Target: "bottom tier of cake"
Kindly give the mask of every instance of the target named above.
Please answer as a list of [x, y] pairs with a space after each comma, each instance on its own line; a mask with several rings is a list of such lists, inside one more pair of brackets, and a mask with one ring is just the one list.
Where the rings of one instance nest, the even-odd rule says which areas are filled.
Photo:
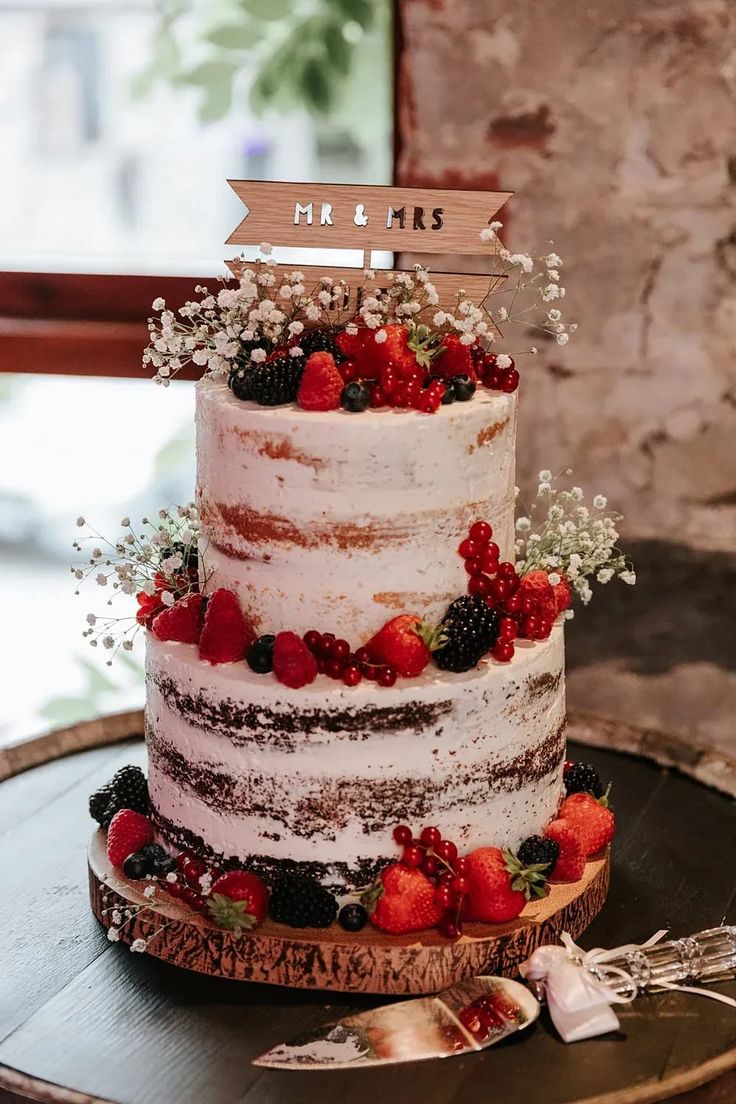
[[478, 669], [457, 676], [431, 668], [421, 676], [384, 689], [368, 681], [350, 689], [323, 676], [298, 691], [283, 687], [274, 677], [252, 674], [244, 663], [212, 667], [199, 660], [195, 646], [159, 642], [148, 634], [146, 731], [153, 816], [161, 839], [173, 847], [188, 847], [224, 865], [244, 865], [267, 876], [293, 870], [314, 875], [341, 894], [368, 884], [377, 871], [397, 854], [391, 833], [396, 823], [405, 822], [417, 829], [433, 823], [465, 853], [482, 844], [513, 848], [552, 819], [560, 803], [565, 742], [564, 665], [563, 629], [558, 625], [544, 643], [519, 642], [511, 664], [483, 661]]

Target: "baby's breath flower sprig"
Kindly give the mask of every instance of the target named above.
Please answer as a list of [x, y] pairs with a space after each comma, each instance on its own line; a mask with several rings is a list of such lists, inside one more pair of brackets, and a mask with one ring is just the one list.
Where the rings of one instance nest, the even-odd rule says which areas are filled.
[[[591, 582], [606, 583], [615, 577], [631, 586], [637, 581], [630, 562], [617, 546], [619, 534], [616, 526], [622, 519], [620, 514], [610, 511], [605, 496], [595, 495], [590, 507], [585, 505], [582, 488], [575, 486], [565, 490], [556, 487], [559, 477], [544, 469], [539, 474], [537, 497], [527, 515], [516, 519], [516, 567], [521, 576], [537, 569], [547, 571], [551, 584], [556, 585], [564, 576], [584, 605], [592, 598]], [[568, 476], [573, 473], [567, 468], [562, 474]]]
[[71, 571], [78, 584], [75, 593], [80, 594], [79, 585], [93, 577], [97, 585], [108, 590], [108, 607], [118, 595], [137, 596], [138, 612], [127, 616], [87, 614], [83, 635], [92, 647], [101, 647], [110, 652], [109, 665], [119, 649], [132, 650], [134, 640], [142, 625], [149, 623], [155, 614], [187, 594], [198, 591], [207, 578], [200, 540], [200, 525], [196, 506], [192, 504], [160, 509], [155, 520], [143, 518], [137, 531], [128, 517], [121, 519], [122, 534], [115, 543], [106, 539], [80, 516], [76, 524], [87, 532], [73, 542], [74, 551], [89, 556], [85, 563], [72, 566]]

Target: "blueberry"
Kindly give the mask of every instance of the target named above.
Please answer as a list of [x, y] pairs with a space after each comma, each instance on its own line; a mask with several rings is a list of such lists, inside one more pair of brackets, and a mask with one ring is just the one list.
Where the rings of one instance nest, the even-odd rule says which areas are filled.
[[463, 402], [471, 399], [476, 389], [476, 383], [468, 375], [459, 375], [454, 378], [454, 384], [455, 398], [459, 401]]
[[163, 858], [155, 860], [151, 865], [150, 873], [160, 877], [164, 877], [168, 874], [177, 870], [177, 863], [175, 857], [166, 854]]
[[340, 909], [337, 919], [342, 928], [349, 932], [356, 932], [361, 930], [365, 925], [368, 919], [368, 914], [365, 908], [361, 905], [357, 903], [352, 903], [344, 906]]
[[441, 405], [448, 405], [452, 403], [456, 400], [455, 382], [452, 378], [444, 381], [445, 391], [441, 401]]
[[273, 651], [275, 640], [275, 635], [268, 634], [260, 637], [252, 644], [246, 655], [246, 660], [251, 670], [262, 675], [271, 672], [273, 668]]
[[358, 382], [351, 382], [344, 387], [341, 396], [341, 402], [343, 407], [350, 412], [362, 412], [368, 407], [370, 400], [370, 390], [365, 384]]
[[144, 878], [149, 871], [149, 858], [142, 852], [134, 852], [126, 858], [123, 864], [123, 872], [126, 877], [137, 880]]

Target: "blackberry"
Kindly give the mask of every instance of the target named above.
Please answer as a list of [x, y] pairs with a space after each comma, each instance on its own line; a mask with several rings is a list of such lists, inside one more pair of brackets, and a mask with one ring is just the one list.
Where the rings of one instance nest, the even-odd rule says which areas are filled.
[[296, 875], [283, 875], [274, 883], [269, 902], [269, 907], [272, 918], [276, 921], [296, 928], [313, 927], [326, 928], [334, 921], [338, 911], [338, 906], [334, 897], [313, 878]]
[[246, 660], [250, 669], [256, 673], [263, 674], [271, 672], [273, 668], [273, 650], [275, 642], [275, 636], [270, 634], [261, 636], [251, 645], [246, 655]]
[[368, 918], [368, 912], [361, 904], [355, 903], [349, 903], [342, 907], [338, 914], [338, 922], [345, 931], [352, 932], [360, 931], [366, 925]]
[[452, 602], [439, 626], [439, 631], [446, 639], [445, 645], [434, 651], [434, 661], [441, 669], [457, 672], [463, 672], [475, 667], [483, 655], [491, 649], [497, 640], [499, 628], [499, 614], [494, 610], [490, 609], [480, 595], [465, 595]]
[[273, 406], [295, 402], [304, 369], [305, 361], [303, 356], [294, 357], [284, 354], [268, 362], [256, 365], [247, 369], [238, 369], [231, 374], [230, 386], [233, 393], [238, 399], [255, 401], [258, 405]]
[[144, 814], [149, 814], [150, 804], [146, 778], [141, 768], [137, 766], [128, 765], [117, 771], [110, 784], [113, 796], [113, 801], [117, 807], [115, 811], [125, 808]]
[[365, 384], [358, 382], [351, 382], [344, 387], [341, 396], [341, 403], [343, 408], [351, 412], [362, 412], [367, 408], [370, 402], [370, 389]]
[[146, 856], [150, 863], [154, 863], [162, 860], [167, 857], [167, 853], [163, 847], [160, 844], [152, 843], [142, 847], [142, 854]]
[[464, 402], [470, 400], [476, 391], [476, 382], [466, 375], [459, 375], [453, 379], [455, 397], [457, 401]]
[[524, 840], [518, 849], [517, 856], [524, 867], [540, 864], [548, 866], [546, 873], [547, 878], [553, 871], [559, 855], [559, 845], [555, 840], [535, 835]]
[[299, 337], [298, 342], [299, 346], [303, 351], [305, 358], [316, 352], [325, 351], [331, 354], [338, 364], [345, 358], [335, 342], [336, 335], [334, 329], [329, 328], [315, 328], [304, 331]]
[[598, 799], [603, 795], [603, 786], [599, 774], [592, 764], [579, 762], [573, 764], [564, 775], [564, 783], [567, 795], [586, 791]]
[[92, 818], [101, 826], [106, 827], [105, 821], [107, 808], [112, 798], [112, 791], [111, 784], [109, 783], [96, 790], [89, 798], [89, 811]]

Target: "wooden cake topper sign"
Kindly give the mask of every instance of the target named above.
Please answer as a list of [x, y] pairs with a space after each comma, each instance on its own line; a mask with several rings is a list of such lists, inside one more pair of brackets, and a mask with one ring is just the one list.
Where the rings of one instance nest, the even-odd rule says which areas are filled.
[[[421, 254], [446, 254], [487, 257], [493, 253], [492, 244], [481, 240], [480, 231], [491, 222], [513, 193], [404, 188], [397, 186], [294, 183], [232, 180], [228, 182], [245, 207], [245, 216], [225, 244], [254, 246], [266, 240], [275, 246], [361, 251], [360, 266], [332, 268], [298, 261], [299, 268], [316, 268], [322, 274], [350, 283], [362, 281], [364, 268], [370, 266], [370, 252], [376, 250]], [[479, 275], [432, 272], [431, 279], [442, 299], [453, 298], [461, 287], [476, 301], [491, 292], [500, 277], [489, 274]], [[244, 262], [228, 261], [229, 269], [238, 276]]]

